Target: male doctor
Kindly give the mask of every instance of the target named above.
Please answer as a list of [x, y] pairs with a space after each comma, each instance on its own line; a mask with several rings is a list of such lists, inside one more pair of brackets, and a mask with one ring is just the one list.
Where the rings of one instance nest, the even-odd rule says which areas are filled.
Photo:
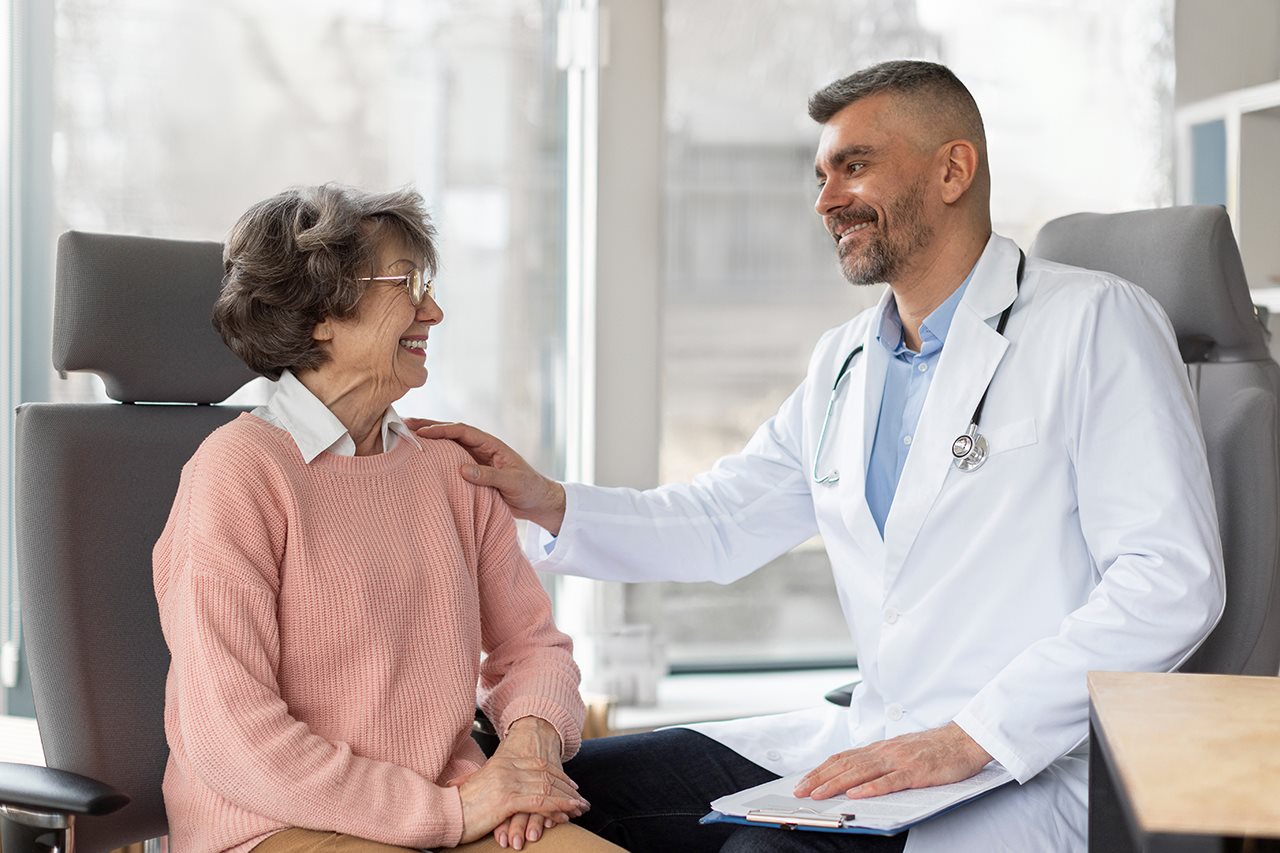
[[[559, 537], [539, 569], [618, 581], [734, 581], [820, 532], [859, 656], [861, 679], [848, 710], [834, 707], [588, 742], [568, 770], [594, 808], [580, 822], [632, 851], [1083, 851], [1086, 837], [1087, 671], [1172, 669], [1186, 659], [1219, 620], [1224, 602], [1220, 543], [1203, 443], [1183, 365], [1166, 315], [1142, 289], [1113, 276], [1036, 260], [991, 230], [989, 169], [983, 123], [971, 94], [946, 67], [926, 62], [895, 60], [860, 71], [815, 93], [808, 110], [822, 128], [815, 163], [818, 213], [832, 238], [843, 274], [854, 285], [889, 282], [880, 304], [826, 333], [816, 345], [805, 380], [741, 450], [692, 482], [643, 491], [555, 483], [539, 475], [499, 440], [464, 425], [430, 426], [422, 435], [460, 440], [480, 464], [463, 467], [466, 479], [498, 488], [515, 511]], [[695, 825], [713, 798], [790, 773], [807, 772], [796, 794], [866, 796], [966, 779], [994, 760], [1020, 782], [891, 839]], [[514, 829], [511, 842], [537, 838], [539, 826]], [[986, 443], [986, 458], [975, 466], [974, 446]]]

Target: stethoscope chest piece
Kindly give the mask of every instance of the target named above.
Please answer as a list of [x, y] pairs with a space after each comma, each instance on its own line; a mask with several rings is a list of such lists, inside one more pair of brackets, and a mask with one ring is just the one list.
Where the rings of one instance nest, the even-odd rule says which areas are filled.
[[[990, 386], [989, 382], [975, 409], [966, 433], [956, 438], [951, 445], [954, 467], [963, 472], [972, 472], [983, 466], [990, 452], [986, 439], [977, 432], [982, 413]], [[865, 348], [861, 344], [849, 353], [837, 373], [816, 443], [812, 473], [812, 481], [817, 485], [834, 486], [840, 481], [839, 471], [834, 469], [824, 476], [820, 473], [819, 466], [827, 431], [842, 381], [847, 377], [851, 362]], [[1014, 306], [1011, 302], [1001, 313], [996, 329], [997, 334], [1003, 336]], [[1020, 250], [1015, 282], [1015, 302], [1022, 282], [1026, 256]]]
[[971, 424], [967, 432], [954, 440], [951, 449], [955, 465], [960, 471], [971, 472], [976, 470], [983, 465], [988, 455], [988, 445], [986, 439], [976, 431], [976, 424]]

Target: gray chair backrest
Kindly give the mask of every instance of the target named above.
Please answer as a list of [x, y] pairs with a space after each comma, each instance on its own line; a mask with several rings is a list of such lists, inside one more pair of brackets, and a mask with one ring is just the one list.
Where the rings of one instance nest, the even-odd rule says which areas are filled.
[[1266, 334], [1253, 309], [1239, 253], [1225, 210], [1214, 206], [1191, 206], [1113, 214], [1078, 214], [1057, 219], [1042, 227], [1031, 253], [1053, 261], [1114, 273], [1145, 288], [1162, 305], [1173, 325], [1199, 406], [1223, 543], [1228, 602], [1220, 624], [1184, 666], [1182, 671], [1276, 676], [1280, 665], [1280, 368], [1269, 354]]
[[161, 783], [168, 752], [163, 725], [164, 691], [169, 655], [160, 628], [152, 581], [151, 554], [175, 496], [181, 468], [206, 435], [244, 410], [215, 405], [255, 376], [228, 351], [210, 325], [210, 314], [222, 277], [220, 244], [68, 232], [58, 242], [53, 364], [60, 370], [89, 370], [102, 376], [115, 403], [22, 405], [16, 420], [16, 533], [24, 631], [38, 724], [47, 764], [107, 782], [132, 797], [132, 803], [113, 815], [76, 821], [78, 850], [92, 853], [167, 834]]

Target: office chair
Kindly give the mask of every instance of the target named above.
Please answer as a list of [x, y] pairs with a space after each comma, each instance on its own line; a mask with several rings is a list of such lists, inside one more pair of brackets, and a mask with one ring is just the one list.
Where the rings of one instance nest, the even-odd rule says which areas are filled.
[[[216, 404], [254, 377], [215, 334], [210, 319], [223, 274], [221, 244], [69, 232], [58, 243], [53, 362], [58, 371], [85, 370], [101, 376], [114, 403], [22, 405], [16, 417], [16, 497], [18, 562], [28, 663], [47, 768], [0, 762], [0, 848], [9, 853], [49, 848], [95, 853], [167, 835], [161, 788], [168, 750], [162, 722], [169, 655], [160, 627], [152, 580], [152, 548], [167, 520], [183, 466], [206, 436], [247, 409]], [[489, 756], [499, 743], [495, 728], [477, 707], [472, 736]]]
[[1270, 354], [1265, 331], [1253, 307], [1236, 241], [1224, 208], [1213, 206], [1189, 206], [1111, 214], [1076, 214], [1051, 221], [1041, 229], [1030, 253], [1049, 260], [1113, 273], [1143, 287], [1159, 302], [1171, 320], [1199, 409], [1222, 538], [1226, 583], [1226, 609], [1217, 627], [1180, 670], [1186, 672], [1276, 676], [1280, 668], [1280, 388], [1280, 368]]
[[53, 360], [59, 371], [85, 370], [100, 375], [113, 402], [80, 404], [42, 403], [19, 406], [16, 421], [16, 532], [24, 632], [39, 730], [48, 767], [0, 764], [0, 819], [5, 853], [19, 853], [46, 846], [97, 853], [168, 833], [160, 787], [168, 752], [163, 726], [164, 691], [169, 659], [152, 587], [151, 553], [171, 507], [183, 465], [207, 435], [245, 409], [216, 405], [255, 376], [224, 345], [209, 322], [222, 277], [221, 244], [68, 232], [58, 242]]
[[[1275, 676], [1280, 668], [1280, 367], [1270, 356], [1265, 331], [1254, 311], [1238, 249], [1225, 210], [1215, 206], [1192, 206], [1109, 214], [1075, 214], [1050, 221], [1041, 229], [1029, 254], [1052, 261], [1113, 273], [1143, 287], [1161, 304], [1173, 325], [1199, 408], [1223, 543], [1227, 601], [1222, 620], [1180, 671], [1189, 672]], [[833, 704], [848, 706], [854, 684], [834, 688], [825, 698]]]

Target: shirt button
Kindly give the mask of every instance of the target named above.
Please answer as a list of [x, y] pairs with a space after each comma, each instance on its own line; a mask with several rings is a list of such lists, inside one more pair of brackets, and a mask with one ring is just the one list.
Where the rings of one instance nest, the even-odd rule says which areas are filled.
[[928, 368], [928, 364], [923, 362], [918, 365], [918, 371], [922, 373], [926, 372]]
[[884, 610], [883, 615], [884, 622], [891, 625], [895, 624], [898, 621], [900, 614], [894, 607], [889, 607]]
[[779, 761], [782, 757], [780, 752], [776, 750], [769, 750], [766, 754], [766, 758], [771, 761]]
[[904, 709], [899, 705], [895, 703], [887, 706], [885, 710], [887, 718], [891, 721], [897, 721], [901, 720], [905, 713]]
[[912, 444], [912, 436], [908, 435], [903, 437], [903, 441], [904, 445], [909, 446]]

